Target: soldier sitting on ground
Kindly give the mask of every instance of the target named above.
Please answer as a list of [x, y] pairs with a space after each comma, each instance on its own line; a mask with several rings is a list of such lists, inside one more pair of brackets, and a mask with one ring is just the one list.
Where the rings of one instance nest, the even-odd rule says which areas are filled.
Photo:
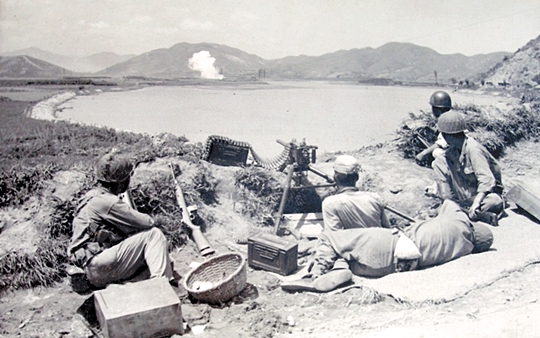
[[341, 155], [336, 158], [334, 165], [334, 180], [337, 186], [337, 193], [324, 199], [322, 203], [322, 211], [324, 223], [324, 228], [328, 230], [334, 230], [358, 228], [379, 227], [391, 228], [391, 226], [385, 212], [385, 206], [378, 194], [359, 190], [356, 186], [359, 176], [360, 167], [357, 161], [353, 156], [347, 155]]
[[471, 137], [466, 135], [466, 121], [464, 115], [455, 111], [444, 113], [439, 119], [438, 127], [449, 146], [444, 157], [436, 158], [432, 165], [434, 170], [438, 196], [442, 199], [450, 199], [456, 201], [463, 207], [468, 208], [468, 215], [473, 220], [478, 220], [478, 212], [490, 212], [495, 214], [502, 215], [504, 210], [504, 203], [502, 197], [503, 188], [501, 171], [497, 162], [487, 149]]
[[73, 222], [73, 233], [68, 251], [71, 262], [83, 270], [88, 280], [94, 287], [102, 288], [111, 283], [116, 283], [128, 280], [147, 268], [150, 278], [164, 277], [174, 284], [173, 273], [168, 253], [168, 245], [165, 236], [158, 228], [154, 227], [154, 221], [150, 216], [139, 212], [133, 209], [124, 201], [118, 197], [127, 190], [133, 170], [133, 166], [128, 158], [116, 153], [109, 153], [100, 158], [96, 167], [96, 175], [99, 186], [89, 191], [79, 202]]

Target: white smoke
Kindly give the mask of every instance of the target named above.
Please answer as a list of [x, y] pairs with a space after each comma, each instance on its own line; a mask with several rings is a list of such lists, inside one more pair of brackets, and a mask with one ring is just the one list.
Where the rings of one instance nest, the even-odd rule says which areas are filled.
[[215, 68], [214, 64], [216, 60], [215, 58], [211, 57], [210, 52], [204, 50], [197, 53], [194, 53], [192, 57], [188, 60], [188, 64], [191, 70], [201, 71], [201, 78], [210, 79], [222, 79], [225, 77]]

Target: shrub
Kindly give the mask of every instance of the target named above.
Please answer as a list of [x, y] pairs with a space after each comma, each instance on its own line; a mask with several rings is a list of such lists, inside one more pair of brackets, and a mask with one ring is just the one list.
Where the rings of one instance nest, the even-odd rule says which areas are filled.
[[44, 181], [51, 179], [53, 175], [57, 170], [56, 164], [48, 163], [46, 164], [42, 164], [35, 167], [17, 166], [8, 171], [4, 171], [0, 172], [0, 207], [11, 206], [20, 206], [32, 196], [37, 194], [42, 190]]
[[276, 209], [281, 199], [283, 190], [279, 182], [269, 174], [268, 170], [255, 167], [249, 167], [238, 171], [235, 175], [235, 185], [238, 190], [237, 200], [241, 205], [241, 213], [257, 220], [259, 224], [268, 225], [272, 225], [271, 217], [269, 217]]
[[[498, 158], [503, 155], [506, 148], [521, 140], [538, 138], [540, 134], [540, 117], [535, 105], [531, 104], [532, 109], [526, 109], [522, 107], [515, 108], [507, 112], [503, 112], [493, 107], [485, 107], [469, 104], [455, 109], [466, 115], [468, 119], [467, 127], [470, 135], [483, 144], [494, 157]], [[426, 147], [421, 141], [422, 136], [430, 145], [435, 141], [438, 133], [435, 120], [431, 113], [422, 111], [419, 115], [409, 113], [409, 118], [403, 121], [401, 126], [396, 132], [396, 145], [405, 158], [413, 158]]]

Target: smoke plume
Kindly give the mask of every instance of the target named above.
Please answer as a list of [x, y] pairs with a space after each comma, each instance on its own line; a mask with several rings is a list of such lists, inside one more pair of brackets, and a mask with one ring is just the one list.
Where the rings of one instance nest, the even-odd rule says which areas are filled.
[[188, 60], [188, 64], [191, 70], [201, 71], [201, 78], [210, 79], [222, 79], [225, 77], [215, 68], [214, 64], [216, 60], [215, 58], [211, 57], [210, 52], [204, 50], [197, 53], [194, 53], [192, 57]]

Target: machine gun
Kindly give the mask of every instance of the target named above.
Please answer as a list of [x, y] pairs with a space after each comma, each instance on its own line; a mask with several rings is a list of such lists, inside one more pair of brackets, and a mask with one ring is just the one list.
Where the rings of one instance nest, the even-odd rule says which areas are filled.
[[[279, 208], [275, 218], [275, 226], [274, 231], [277, 236], [282, 232], [280, 225], [283, 215], [287, 199], [291, 190], [296, 190], [310, 188], [323, 188], [336, 186], [333, 178], [312, 167], [311, 164], [316, 162], [316, 152], [317, 146], [306, 145], [304, 138], [299, 144], [294, 139], [289, 143], [279, 140], [276, 141], [285, 147], [290, 148], [286, 171], [287, 169], [287, 178], [284, 189]], [[308, 172], [312, 172], [326, 180], [328, 184], [305, 186], [302, 183]], [[397, 215], [402, 217], [411, 222], [417, 221], [410, 216], [390, 206], [385, 205], [385, 209]], [[292, 231], [291, 232], [297, 238], [299, 236]], [[291, 182], [295, 182], [295, 186], [291, 186]]]
[[[294, 138], [291, 142], [285, 142], [281, 140], [277, 140], [278, 143], [289, 149], [289, 155], [285, 163], [285, 170], [287, 173], [287, 177], [279, 208], [274, 221], [274, 232], [277, 236], [281, 234], [280, 224], [283, 216], [286, 203], [291, 189], [302, 189], [311, 188], [309, 189], [330, 187], [335, 185], [334, 180], [324, 173], [312, 167], [311, 164], [316, 162], [316, 154], [317, 146], [307, 145], [304, 138], [301, 142], [297, 142]], [[312, 172], [326, 180], [330, 184], [320, 185], [303, 186], [304, 178], [307, 176], [308, 172]], [[291, 186], [291, 182], [295, 183], [294, 187]]]
[[182, 212], [182, 221], [191, 231], [191, 236], [196, 245], [198, 250], [201, 255], [205, 256], [210, 255], [215, 253], [215, 250], [211, 246], [199, 227], [192, 222], [184, 196], [182, 189], [176, 178], [171, 162], [169, 164], [175, 185], [175, 194], [180, 208]]

